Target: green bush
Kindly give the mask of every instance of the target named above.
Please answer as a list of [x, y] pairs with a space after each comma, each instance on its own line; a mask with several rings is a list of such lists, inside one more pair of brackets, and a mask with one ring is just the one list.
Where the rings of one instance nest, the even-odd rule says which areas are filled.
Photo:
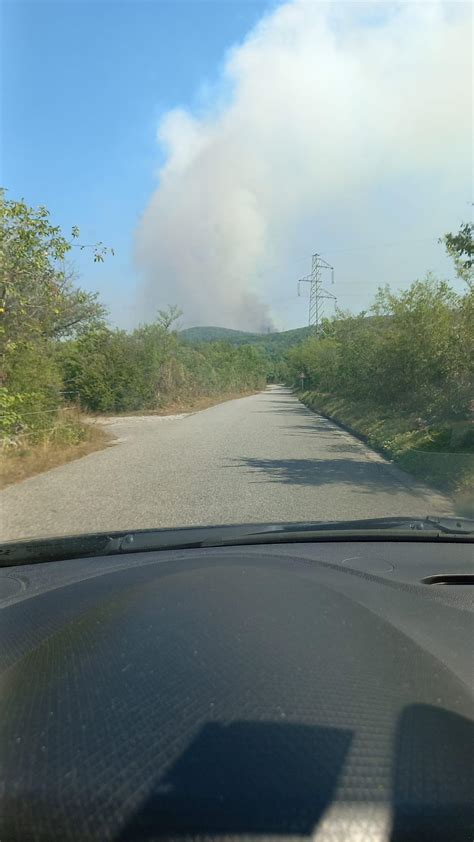
[[259, 351], [251, 346], [233, 346], [223, 341], [195, 346], [180, 340], [177, 334], [164, 329], [160, 324], [143, 326], [129, 334], [123, 331], [113, 331], [106, 328], [82, 336], [75, 340], [62, 344], [59, 355], [64, 380], [70, 393], [84, 409], [96, 412], [117, 412], [159, 409], [171, 403], [184, 402], [203, 396], [213, 396], [259, 388], [265, 384], [265, 362]]
[[406, 291], [396, 294], [385, 288], [379, 291], [371, 313], [358, 316], [341, 315], [325, 323], [324, 332], [307, 340], [289, 351], [290, 381], [297, 382], [300, 370], [304, 372], [307, 386], [318, 391], [359, 401], [366, 400], [378, 408], [378, 414], [393, 411], [418, 413], [421, 422], [427, 423], [470, 418], [470, 403], [473, 397], [474, 347], [474, 312], [472, 287], [463, 296], [456, 294], [446, 283], [429, 276], [425, 281], [417, 281]]

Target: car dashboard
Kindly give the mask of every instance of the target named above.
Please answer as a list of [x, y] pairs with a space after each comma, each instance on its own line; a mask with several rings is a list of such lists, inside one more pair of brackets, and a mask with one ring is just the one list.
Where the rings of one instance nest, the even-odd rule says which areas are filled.
[[320, 842], [470, 841], [474, 836], [473, 655], [472, 544], [455, 542], [337, 541], [144, 552], [8, 567], [0, 571], [2, 701], [0, 754], [5, 775], [2, 799], [2, 840], [145, 842], [151, 840], [273, 840], [311, 838]]

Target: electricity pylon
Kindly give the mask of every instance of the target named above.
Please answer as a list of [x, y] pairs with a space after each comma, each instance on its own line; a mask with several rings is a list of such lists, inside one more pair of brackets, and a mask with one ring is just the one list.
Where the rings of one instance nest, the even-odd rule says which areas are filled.
[[322, 272], [325, 270], [331, 270], [331, 282], [334, 283], [334, 268], [322, 258], [318, 253], [312, 254], [312, 267], [310, 275], [303, 278], [298, 281], [298, 295], [301, 296], [301, 283], [310, 283], [309, 312], [309, 318], [308, 323], [310, 327], [313, 327], [316, 334], [320, 333], [323, 311], [323, 300], [327, 299], [336, 301], [336, 296], [326, 290], [322, 286]]

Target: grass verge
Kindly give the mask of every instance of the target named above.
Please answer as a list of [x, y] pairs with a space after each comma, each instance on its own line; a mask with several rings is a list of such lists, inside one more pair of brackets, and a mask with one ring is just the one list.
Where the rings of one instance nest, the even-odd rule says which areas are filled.
[[111, 437], [101, 426], [90, 422], [76, 410], [61, 410], [53, 426], [47, 431], [42, 431], [41, 435], [33, 433], [4, 443], [0, 455], [0, 489], [103, 448], [111, 441]]
[[326, 415], [365, 441], [373, 448], [391, 459], [407, 472], [431, 486], [448, 493], [452, 496], [456, 510], [460, 514], [474, 517], [474, 425], [468, 421], [447, 421], [430, 424], [422, 421], [413, 413], [392, 413], [363, 401], [355, 401], [318, 392], [303, 392], [298, 395], [301, 401], [309, 407]]

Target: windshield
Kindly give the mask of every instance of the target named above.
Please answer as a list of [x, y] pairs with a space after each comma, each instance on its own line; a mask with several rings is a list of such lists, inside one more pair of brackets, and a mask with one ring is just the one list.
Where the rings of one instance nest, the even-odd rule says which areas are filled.
[[242, 0], [38, 2], [15, 1], [3, 3], [3, 138], [0, 207], [1, 366], [0, 401], [1, 471], [0, 540], [188, 526], [474, 515], [474, 339], [471, 88], [471, 5], [460, 2], [390, 3]]

